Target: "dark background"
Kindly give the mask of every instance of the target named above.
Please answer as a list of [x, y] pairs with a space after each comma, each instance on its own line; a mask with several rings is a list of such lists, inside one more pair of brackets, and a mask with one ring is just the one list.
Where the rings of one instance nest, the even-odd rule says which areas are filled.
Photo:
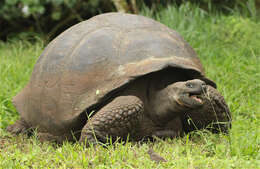
[[[6, 41], [7, 40], [14, 37], [23, 39], [25, 37], [32, 40], [37, 36], [42, 36], [46, 43], [47, 43], [63, 31], [72, 25], [98, 14], [108, 12], [116, 12], [116, 11], [132, 13], [139, 13], [140, 9], [146, 7], [150, 9], [155, 13], [160, 10], [167, 7], [167, 5], [174, 3], [178, 6], [185, 2], [186, 4], [188, 0], [0, 0], [0, 40]], [[227, 15], [237, 10], [245, 16], [251, 16], [255, 18], [259, 18], [260, 0], [191, 0], [188, 2], [197, 5], [203, 10], [213, 12], [221, 12], [227, 14]]]

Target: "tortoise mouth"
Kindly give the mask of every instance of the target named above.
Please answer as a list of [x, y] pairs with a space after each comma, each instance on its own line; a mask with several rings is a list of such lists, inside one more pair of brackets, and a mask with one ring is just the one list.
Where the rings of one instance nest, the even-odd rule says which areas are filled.
[[203, 104], [202, 96], [201, 95], [193, 94], [189, 94], [189, 97], [195, 101], [199, 103]]
[[176, 99], [176, 101], [180, 106], [190, 108], [195, 108], [199, 106], [202, 106], [204, 104], [203, 97], [201, 93], [186, 93], [180, 96], [180, 97]]

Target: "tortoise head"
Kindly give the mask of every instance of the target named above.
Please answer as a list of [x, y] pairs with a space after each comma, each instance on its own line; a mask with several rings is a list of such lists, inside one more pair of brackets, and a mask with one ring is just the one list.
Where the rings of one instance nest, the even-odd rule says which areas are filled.
[[194, 80], [183, 81], [179, 81], [168, 85], [165, 87], [157, 91], [156, 92], [149, 100], [151, 100], [152, 104], [151, 105], [152, 109], [151, 110], [151, 115], [155, 115], [154, 119], [159, 119], [163, 120], [163, 121], [178, 115], [184, 111], [186, 111], [198, 108], [204, 105], [204, 101], [202, 97], [204, 90], [206, 87], [206, 83], [203, 81], [198, 79], [194, 79]]
[[168, 86], [166, 90], [168, 90], [168, 96], [171, 101], [177, 103], [178, 107], [180, 107], [181, 111], [183, 109], [191, 109], [196, 108], [202, 106], [204, 102], [201, 96], [204, 92], [206, 88], [206, 84], [204, 81], [197, 79], [193, 79], [195, 80], [190, 80], [183, 82], [179, 82], [173, 83], [173, 84]]

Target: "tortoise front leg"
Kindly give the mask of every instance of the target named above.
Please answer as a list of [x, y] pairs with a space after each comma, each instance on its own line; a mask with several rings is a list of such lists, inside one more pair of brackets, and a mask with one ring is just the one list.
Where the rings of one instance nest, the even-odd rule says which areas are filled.
[[111, 137], [113, 142], [119, 137], [123, 139], [127, 138], [128, 134], [134, 134], [138, 129], [139, 123], [143, 115], [144, 110], [142, 101], [138, 98], [134, 96], [121, 96], [116, 98], [111, 102], [98, 111], [87, 123], [83, 128], [81, 134], [80, 142], [84, 143], [88, 146], [90, 142], [96, 144], [97, 140], [98, 141], [105, 143], [108, 141], [109, 137]]

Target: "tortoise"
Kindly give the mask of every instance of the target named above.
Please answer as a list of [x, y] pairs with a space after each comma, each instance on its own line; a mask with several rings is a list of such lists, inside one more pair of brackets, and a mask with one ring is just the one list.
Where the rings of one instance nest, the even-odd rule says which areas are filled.
[[[146, 136], [175, 137], [185, 131], [183, 126], [185, 119], [184, 113], [195, 109], [199, 110], [204, 106], [203, 91], [211, 86], [216, 89], [216, 84], [205, 76], [203, 67], [196, 53], [186, 41], [175, 31], [158, 22], [146, 17], [131, 14], [113, 13], [107, 13], [99, 15], [75, 25], [65, 31], [49, 43], [35, 64], [30, 80], [23, 90], [14, 97], [13, 102], [21, 117], [14, 124], [7, 127], [8, 131], [14, 134], [25, 133], [37, 128], [39, 139], [44, 140], [54, 140], [58, 142], [79, 140], [80, 142], [93, 143], [97, 140], [105, 143], [106, 136], [111, 136], [113, 140], [117, 137], [125, 138], [129, 135], [134, 140], [139, 140]], [[223, 110], [225, 103], [219, 108]], [[208, 109], [203, 109], [207, 115]]]

